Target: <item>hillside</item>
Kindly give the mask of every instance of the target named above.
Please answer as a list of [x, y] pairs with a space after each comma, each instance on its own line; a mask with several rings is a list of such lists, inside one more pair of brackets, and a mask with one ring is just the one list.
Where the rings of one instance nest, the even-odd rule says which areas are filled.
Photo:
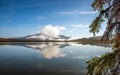
[[[27, 38], [33, 36], [31, 35], [28, 36], [16, 38], [0, 38], [0, 42], [79, 42], [83, 43], [90, 42], [94, 42], [95, 43], [100, 42], [101, 36], [94, 37], [86, 38], [81, 38], [72, 40], [68, 39], [70, 38], [63, 35], [59, 35], [63, 38], [56, 38], [48, 39], [34, 38]], [[61, 41], [61, 39], [62, 39], [62, 40]]]

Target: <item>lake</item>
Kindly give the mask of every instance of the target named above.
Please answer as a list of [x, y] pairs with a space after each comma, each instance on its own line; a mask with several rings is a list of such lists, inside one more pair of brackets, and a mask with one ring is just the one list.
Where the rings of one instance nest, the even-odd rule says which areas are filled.
[[86, 61], [87, 61], [96, 56], [100, 56], [106, 52], [111, 52], [111, 48], [102, 46], [101, 44], [81, 44], [65, 42], [42, 42], [40, 43], [0, 43], [0, 75], [86, 75], [86, 69], [87, 65]]

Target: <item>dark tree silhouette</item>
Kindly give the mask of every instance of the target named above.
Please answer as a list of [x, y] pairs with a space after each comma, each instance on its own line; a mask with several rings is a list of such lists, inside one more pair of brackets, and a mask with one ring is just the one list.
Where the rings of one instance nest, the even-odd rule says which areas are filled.
[[101, 25], [102, 22], [107, 21], [107, 24], [106, 29], [101, 39], [102, 41], [106, 41], [110, 43], [113, 47], [113, 52], [107, 53], [103, 55], [100, 57], [96, 57], [92, 59], [87, 62], [88, 64], [88, 68], [87, 66], [88, 72], [87, 70], [87, 75], [119, 75], [120, 73], [120, 0], [94, 0], [92, 6], [94, 9], [95, 12], [96, 10], [99, 14], [98, 13], [98, 17], [96, 17], [90, 26], [90, 33], [91, 31], [94, 35], [95, 37], [95, 34], [99, 32]]
[[112, 40], [112, 44], [113, 42], [115, 47], [114, 48], [120, 49], [120, 47], [117, 46], [120, 46], [120, 0], [94, 0], [93, 5], [92, 3], [92, 7], [94, 8], [94, 11], [98, 11], [99, 14], [97, 18], [96, 16], [96, 18], [92, 23], [90, 26], [90, 32], [92, 32], [95, 36], [95, 33], [99, 32], [100, 26], [101, 28], [101, 23], [105, 21], [107, 21], [107, 26], [102, 38], [102, 40]]

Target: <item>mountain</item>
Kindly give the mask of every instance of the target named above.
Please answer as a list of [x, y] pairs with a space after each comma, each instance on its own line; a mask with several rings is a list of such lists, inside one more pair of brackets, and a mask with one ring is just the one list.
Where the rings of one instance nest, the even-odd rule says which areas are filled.
[[28, 35], [24, 37], [10, 38], [0, 38], [0, 42], [63, 42], [61, 41], [65, 42], [63, 41], [72, 42], [86, 43], [94, 43], [92, 42], [97, 43], [102, 42], [100, 41], [101, 37], [102, 36], [93, 37], [85, 38], [71, 39], [72, 38], [67, 36], [61, 35], [54, 36], [46, 35], [41, 33], [37, 33], [37, 34]]
[[70, 40], [74, 42], [80, 42], [85, 43], [88, 42], [86, 43], [91, 42], [95, 42], [93, 43], [98, 42], [102, 42], [100, 41], [102, 36], [97, 36], [95, 37], [83, 38], [76, 39]]
[[64, 41], [69, 39], [70, 37], [62, 35], [55, 36], [51, 36], [45, 35], [41, 33], [37, 33], [39, 34], [34, 34], [23, 37], [21, 38], [24, 39], [28, 39], [41, 40], [59, 40]]

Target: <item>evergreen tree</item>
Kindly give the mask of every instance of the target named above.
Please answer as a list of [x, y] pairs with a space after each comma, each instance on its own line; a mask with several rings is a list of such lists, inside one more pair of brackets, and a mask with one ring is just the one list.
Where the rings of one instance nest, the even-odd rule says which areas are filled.
[[102, 40], [108, 40], [106, 41], [112, 40], [112, 42], [110, 43], [114, 44], [114, 48], [116, 48], [120, 50], [120, 0], [94, 0], [92, 6], [94, 10], [94, 11], [98, 11], [99, 14], [97, 18], [96, 16], [96, 18], [92, 23], [90, 26], [90, 32], [92, 32], [95, 36], [95, 33], [99, 32], [100, 26], [101, 28], [101, 23], [105, 21], [107, 21], [107, 26], [102, 38]]
[[113, 48], [113, 52], [107, 53], [103, 55], [100, 57], [96, 57], [92, 59], [87, 62], [88, 64], [87, 70], [88, 69], [87, 75], [119, 75], [120, 73], [120, 0], [94, 0], [92, 5], [93, 9], [99, 13], [98, 16], [99, 17], [96, 17], [90, 26], [90, 33], [91, 31], [94, 35], [95, 37], [95, 34], [99, 32], [101, 25], [102, 22], [106, 21], [107, 23], [106, 29], [101, 39], [102, 41], [106, 41], [112, 44]]

